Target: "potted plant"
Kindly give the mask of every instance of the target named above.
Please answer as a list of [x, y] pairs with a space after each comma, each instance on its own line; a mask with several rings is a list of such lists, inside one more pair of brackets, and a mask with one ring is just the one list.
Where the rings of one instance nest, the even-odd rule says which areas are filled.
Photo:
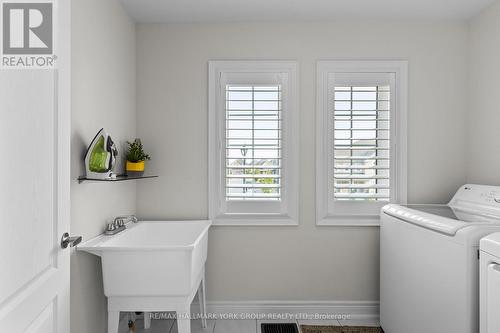
[[135, 139], [134, 142], [128, 142], [127, 140], [128, 150], [126, 156], [127, 161], [126, 162], [126, 168], [127, 174], [143, 174], [145, 169], [145, 161], [150, 160], [150, 156], [144, 151], [143, 146], [140, 139]]

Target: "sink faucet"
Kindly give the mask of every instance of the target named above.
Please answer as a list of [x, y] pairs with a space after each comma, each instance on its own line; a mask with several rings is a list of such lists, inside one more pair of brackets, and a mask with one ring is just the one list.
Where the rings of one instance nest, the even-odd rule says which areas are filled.
[[115, 218], [113, 223], [116, 224], [125, 224], [129, 222], [137, 223], [138, 221], [137, 217], [134, 215], [128, 215], [126, 216], [120, 216]]
[[105, 233], [107, 235], [113, 235], [118, 233], [126, 229], [126, 225], [125, 224], [129, 222], [137, 223], [138, 221], [137, 217], [134, 215], [130, 215], [126, 216], [120, 216], [115, 218], [113, 222], [108, 224], [106, 228]]

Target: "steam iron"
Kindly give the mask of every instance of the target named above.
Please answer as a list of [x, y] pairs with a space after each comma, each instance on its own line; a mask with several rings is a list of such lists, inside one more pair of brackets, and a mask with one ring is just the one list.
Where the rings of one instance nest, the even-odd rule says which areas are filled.
[[114, 143], [110, 136], [106, 133], [104, 129], [101, 129], [93, 139], [86, 152], [85, 157], [86, 177], [96, 179], [109, 179], [117, 177], [113, 172], [115, 165], [118, 152]]

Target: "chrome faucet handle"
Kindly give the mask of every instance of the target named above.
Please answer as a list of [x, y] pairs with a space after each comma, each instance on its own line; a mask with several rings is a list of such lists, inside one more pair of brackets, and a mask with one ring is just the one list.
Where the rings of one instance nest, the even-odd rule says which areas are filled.
[[114, 223], [116, 223], [120, 226], [125, 224], [127, 222], [132, 221], [133, 223], [137, 223], [138, 221], [137, 217], [134, 215], [129, 215], [127, 216], [121, 216], [117, 217], [114, 219]]
[[124, 225], [124, 222], [122, 217], [118, 217], [114, 219], [113, 224], [116, 227], [120, 227]]
[[119, 218], [115, 218], [113, 222], [107, 224], [106, 230], [105, 230], [104, 234], [107, 235], [114, 235], [126, 229], [126, 227], [124, 224], [123, 219]]

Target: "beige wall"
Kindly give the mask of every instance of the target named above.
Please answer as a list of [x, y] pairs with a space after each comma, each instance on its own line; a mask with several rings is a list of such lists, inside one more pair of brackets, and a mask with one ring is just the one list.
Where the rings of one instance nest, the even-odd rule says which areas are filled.
[[138, 183], [137, 207], [140, 218], [207, 218], [207, 60], [219, 59], [291, 59], [299, 62], [300, 123], [300, 225], [296, 227], [214, 227], [210, 234], [208, 266], [208, 301], [255, 300], [378, 300], [378, 229], [369, 227], [315, 227], [315, 155], [315, 62], [319, 59], [408, 59], [410, 66], [409, 142], [408, 151], [409, 181], [408, 190], [410, 202], [446, 202], [466, 178], [464, 154], [466, 124], [465, 119], [467, 88], [467, 24], [458, 22], [439, 23], [425, 22], [389, 22], [383, 23], [340, 22], [336, 23], [162, 24], [138, 24], [137, 29], [137, 62], [138, 134], [153, 157], [148, 167], [161, 176], [158, 180]]
[[467, 152], [468, 164], [468, 182], [495, 185], [500, 185], [500, 52], [500, 1], [497, 2], [473, 20], [470, 25], [470, 97], [468, 108], [468, 119], [469, 127]]
[[[123, 141], [135, 138], [136, 101], [135, 96], [135, 25], [129, 18], [117, 0], [72, 0], [72, 104], [71, 217], [71, 232], [75, 235], [81, 235], [87, 240], [101, 233], [106, 223], [119, 214], [135, 213], [136, 204], [135, 183], [88, 183], [78, 184], [75, 179], [84, 173], [83, 157], [87, 146], [99, 129], [103, 127], [111, 134], [123, 156]], [[76, 251], [71, 258], [71, 333], [105, 332], [107, 328], [106, 301], [103, 295], [100, 261], [97, 257]]]

